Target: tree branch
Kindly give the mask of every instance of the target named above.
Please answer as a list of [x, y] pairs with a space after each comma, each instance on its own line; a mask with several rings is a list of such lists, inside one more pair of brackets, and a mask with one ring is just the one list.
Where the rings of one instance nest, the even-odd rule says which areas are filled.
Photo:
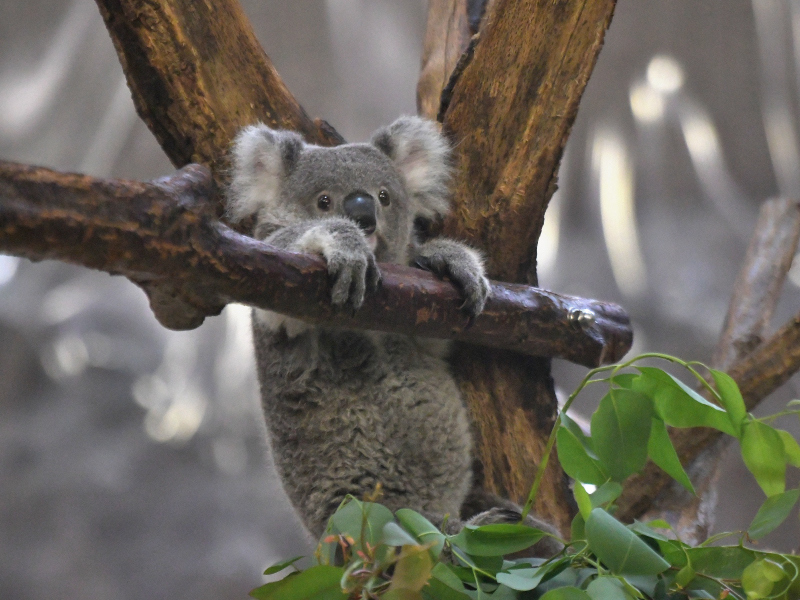
[[228, 302], [238, 302], [318, 323], [456, 340], [537, 355], [556, 355], [589, 367], [619, 359], [630, 347], [632, 336], [627, 315], [616, 305], [560, 295], [522, 285], [494, 283], [486, 309], [471, 325], [459, 308], [461, 297], [454, 287], [421, 270], [382, 263], [383, 285], [354, 316], [337, 312], [331, 307], [326, 267], [319, 257], [281, 251], [235, 232], [217, 220], [215, 213], [215, 187], [206, 168], [192, 164], [171, 177], [146, 184], [127, 181], [98, 179], [9, 163], [0, 162], [0, 247], [2, 251], [37, 260], [54, 258], [129, 277], [147, 292], [156, 316], [164, 326], [180, 329], [197, 327], [206, 316], [217, 314]]
[[[438, 80], [448, 82], [444, 91], [429, 85], [423, 88], [430, 97], [420, 99], [419, 107], [440, 107], [444, 130], [453, 140], [457, 168], [453, 211], [444, 230], [455, 239], [466, 239], [486, 253], [490, 275], [503, 281], [536, 283], [536, 248], [547, 205], [554, 191], [557, 168], [584, 89], [599, 52], [615, 5], [615, 0], [587, 0], [554, 3], [550, 0], [493, 0], [487, 3], [478, 35], [472, 37], [466, 51], [455, 65], [451, 59]], [[512, 500], [525, 499], [558, 409], [547, 359], [514, 356], [480, 348], [462, 348], [452, 361], [463, 394], [476, 424], [476, 451], [481, 463], [479, 483], [489, 490]], [[574, 511], [568, 481], [555, 459], [550, 461], [535, 511], [567, 531]], [[429, 22], [428, 38], [444, 37], [450, 43], [465, 44], [464, 24], [471, 17], [463, 12], [483, 2], [460, 3], [449, 0], [430, 0], [453, 18]]]
[[[762, 343], [764, 336], [800, 238], [800, 206], [797, 201], [778, 199], [764, 203], [742, 267], [735, 283], [733, 295], [723, 330], [712, 360], [713, 366], [727, 371], [740, 387], [748, 410], [752, 410], [800, 369], [800, 313]], [[673, 515], [677, 521], [684, 523], [682, 534], [703, 540], [703, 527], [710, 524], [713, 508], [697, 502], [670, 484], [670, 478], [654, 465], [648, 465], [643, 474], [632, 477], [620, 502], [620, 517], [626, 519], [639, 518], [652, 505], [653, 510]], [[671, 436], [681, 461], [697, 474], [698, 491], [712, 492], [717, 473], [712, 463], [722, 454], [722, 447], [715, 452], [709, 451], [725, 438], [713, 429], [672, 430]], [[693, 518], [699, 511], [703, 514]]]
[[135, 0], [96, 0], [125, 72], [138, 114], [147, 124], [174, 165], [178, 167], [194, 162], [211, 166], [217, 184], [225, 181], [225, 151], [241, 126], [260, 121], [272, 127], [298, 131], [310, 142], [325, 145], [342, 143], [342, 138], [326, 122], [312, 121], [286, 87], [258, 42], [250, 24], [237, 0], [216, 0], [212, 2], [197, 2], [193, 0], [161, 0], [150, 2]]

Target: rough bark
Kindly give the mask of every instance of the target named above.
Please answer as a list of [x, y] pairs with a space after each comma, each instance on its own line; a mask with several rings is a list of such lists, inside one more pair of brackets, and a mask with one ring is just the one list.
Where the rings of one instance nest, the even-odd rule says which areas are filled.
[[[615, 305], [562, 296], [527, 286], [495, 283], [485, 311], [471, 323], [459, 309], [461, 300], [456, 288], [419, 269], [382, 264], [383, 285], [354, 316], [332, 310], [326, 268], [321, 258], [281, 251], [234, 232], [215, 217], [214, 186], [207, 168], [192, 164], [170, 177], [151, 183], [98, 179], [0, 161], [0, 250], [34, 259], [54, 258], [129, 277], [147, 292], [154, 312], [164, 326], [176, 329], [196, 327], [231, 301], [272, 310], [309, 321], [429, 337], [450, 338], [537, 355], [555, 355], [589, 366], [617, 360], [629, 349], [632, 335], [626, 314]], [[595, 318], [576, 320], [575, 315], [590, 315]]]
[[326, 145], [342, 143], [342, 138], [325, 122], [311, 120], [286, 87], [258, 42], [250, 24], [237, 0], [216, 0], [212, 2], [197, 2], [193, 0], [163, 0], [144, 2], [137, 0], [96, 0], [125, 72], [137, 111], [176, 167], [195, 162], [211, 167], [217, 184], [224, 182], [226, 149], [240, 127], [260, 120], [272, 127], [299, 131], [310, 142]]
[[722, 332], [711, 361], [712, 366], [725, 371], [743, 359], [762, 343], [779, 298], [787, 274], [790, 268], [800, 237], [800, 206], [796, 200], [774, 199], [763, 203], [755, 230], [733, 289], [733, 294]]
[[[495, 0], [487, 4], [479, 33], [472, 37], [459, 62], [446, 61], [448, 72], [436, 81], [448, 80], [444, 90], [426, 84], [417, 90], [429, 95], [418, 102], [426, 114], [439, 105], [444, 130], [455, 142], [457, 171], [453, 214], [444, 226], [449, 235], [474, 243], [486, 253], [491, 276], [506, 281], [535, 283], [536, 247], [548, 201], [554, 192], [557, 168], [584, 89], [593, 68], [614, 9], [615, 1]], [[498, 494], [520, 501], [526, 496], [557, 409], [548, 360], [517, 357], [481, 349], [462, 348], [453, 362], [464, 394], [477, 425], [477, 447], [482, 469], [481, 485]], [[572, 503], [565, 477], [556, 460], [552, 462], [535, 510], [565, 528], [572, 517]], [[429, 21], [427, 39], [454, 40], [465, 47], [464, 22], [469, 22], [468, 15], [452, 16], [459, 3], [433, 0], [430, 10], [448, 14], [450, 18]], [[446, 55], [447, 44], [439, 41], [439, 54]]]
[[[712, 367], [727, 371], [740, 387], [748, 410], [752, 409], [800, 369], [800, 313], [764, 342], [766, 332], [800, 239], [800, 206], [795, 200], [775, 199], [764, 203], [741, 269], [734, 286], [733, 294], [723, 329], [711, 362]], [[663, 517], [669, 519], [687, 541], [701, 541], [706, 538], [713, 522], [719, 461], [727, 446], [727, 439], [713, 429], [672, 430], [672, 440], [696, 487], [697, 497], [691, 496], [653, 465], [649, 465], [642, 474], [632, 477], [620, 502], [620, 518]]]

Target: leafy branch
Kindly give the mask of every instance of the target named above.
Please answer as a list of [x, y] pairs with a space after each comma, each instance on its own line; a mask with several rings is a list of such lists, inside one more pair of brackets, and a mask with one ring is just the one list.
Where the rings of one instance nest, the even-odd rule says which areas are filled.
[[[748, 414], [740, 389], [726, 373], [664, 354], [650, 353], [616, 365], [591, 370], [565, 404], [550, 437], [524, 512], [530, 509], [550, 453], [557, 446], [562, 467], [575, 479], [574, 496], [579, 509], [562, 551], [547, 559], [513, 558], [536, 544], [546, 533], [521, 524], [468, 525], [452, 536], [439, 531], [419, 513], [403, 508], [394, 514], [371, 498], [366, 503], [349, 497], [332, 517], [316, 554], [317, 564], [301, 575], [293, 574], [251, 592], [259, 600], [297, 600], [310, 597], [311, 581], [326, 582], [324, 598], [348, 599], [422, 600], [509, 599], [534, 597], [546, 600], [651, 600], [695, 598], [751, 600], [792, 600], [800, 597], [800, 556], [749, 549], [746, 544], [763, 538], [787, 519], [800, 499], [800, 489], [785, 490], [787, 466], [800, 467], [800, 445], [790, 434]], [[642, 469], [648, 457], [680, 484], [692, 488], [665, 427], [686, 428], [711, 427], [738, 440], [744, 462], [767, 496], [746, 532], [725, 532], [694, 546], [684, 542], [670, 524], [663, 520], [625, 525], [614, 517], [617, 502], [630, 475]], [[591, 433], [584, 432], [565, 413], [588, 384], [605, 383], [609, 389], [591, 420]], [[709, 402], [681, 380], [659, 368], [640, 364], [654, 358], [680, 367], [705, 388], [714, 402]], [[711, 545], [730, 535], [739, 537], [736, 545]], [[798, 414], [792, 407], [778, 414]], [[289, 565], [285, 562], [267, 572]]]

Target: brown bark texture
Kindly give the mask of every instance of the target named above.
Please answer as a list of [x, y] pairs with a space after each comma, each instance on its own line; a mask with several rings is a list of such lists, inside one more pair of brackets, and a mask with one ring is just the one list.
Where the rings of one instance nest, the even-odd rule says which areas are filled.
[[[425, 271], [382, 263], [383, 284], [376, 294], [369, 294], [363, 307], [354, 315], [334, 311], [329, 300], [330, 288], [324, 263], [319, 257], [281, 251], [233, 231], [215, 218], [214, 185], [207, 167], [192, 164], [170, 177], [150, 183], [97, 179], [0, 161], [0, 250], [38, 260], [55, 258], [126, 276], [147, 291], [154, 312], [163, 325], [177, 330], [198, 326], [206, 316], [217, 314], [230, 301], [281, 312], [308, 321], [422, 336], [454, 339], [537, 355], [556, 355], [590, 367], [619, 359], [629, 349], [632, 335], [626, 314], [616, 305], [564, 296], [522, 285], [494, 283], [485, 311], [472, 322], [460, 310], [461, 299], [456, 288]], [[574, 316], [594, 315], [589, 321]]]
[[[712, 367], [728, 372], [740, 387], [748, 411], [782, 385], [800, 369], [800, 313], [765, 340], [767, 330], [800, 239], [800, 205], [796, 200], [776, 199], [764, 203], [737, 280], [723, 329], [712, 359]], [[640, 518], [649, 509], [648, 516], [673, 516], [673, 522], [687, 539], [700, 541], [705, 538], [713, 519], [713, 511], [716, 500], [714, 487], [718, 473], [716, 466], [726, 447], [726, 439], [718, 432], [711, 429], [672, 430], [671, 435], [682, 464], [687, 465], [698, 492], [698, 498], [691, 498], [657, 467], [650, 463], [643, 473], [631, 478], [619, 503], [619, 517], [625, 519]]]
[[217, 184], [224, 182], [226, 170], [225, 151], [238, 130], [244, 125], [260, 121], [274, 128], [294, 130], [302, 134], [309, 142], [325, 145], [342, 143], [342, 139], [328, 124], [310, 119], [286, 87], [258, 42], [249, 21], [237, 0], [216, 0], [212, 2], [197, 2], [193, 0], [96, 0], [125, 72], [138, 114], [148, 126], [174, 165], [180, 167], [190, 163], [200, 163], [211, 167]]
[[[536, 247], [548, 202], [556, 188], [556, 172], [584, 89], [596, 61], [615, 6], [615, 0], [495, 0], [486, 4], [480, 30], [467, 44], [463, 12], [457, 19], [458, 1], [432, 0], [428, 33], [425, 40], [438, 40], [438, 63], [427, 45], [417, 103], [426, 115], [439, 106], [443, 127], [456, 149], [456, 174], [454, 210], [444, 227], [449, 236], [468, 240], [486, 253], [490, 276], [505, 281], [535, 283]], [[453, 362], [463, 392], [479, 430], [476, 436], [482, 476], [479, 484], [496, 493], [520, 502], [526, 496], [558, 408], [547, 359], [516, 357], [484, 349], [462, 348]], [[557, 460], [552, 460], [534, 509], [566, 530], [573, 514], [571, 494]], [[428, 65], [436, 64], [437, 82], [448, 81], [442, 91], [426, 81]], [[457, 44], [467, 50], [455, 63], [449, 49]], [[449, 72], [441, 74], [442, 63]]]

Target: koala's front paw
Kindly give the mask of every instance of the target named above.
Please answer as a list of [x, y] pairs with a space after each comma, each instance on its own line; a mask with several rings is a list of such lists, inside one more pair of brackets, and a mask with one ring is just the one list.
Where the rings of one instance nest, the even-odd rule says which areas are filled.
[[477, 316], [483, 309], [490, 290], [480, 255], [475, 251], [461, 243], [445, 239], [434, 239], [420, 246], [414, 261], [417, 266], [430, 271], [441, 277], [448, 277], [461, 291], [464, 298], [462, 308], [471, 318]]
[[297, 242], [296, 246], [300, 251], [321, 253], [328, 264], [328, 272], [333, 283], [331, 295], [332, 304], [338, 308], [349, 308], [354, 311], [361, 307], [367, 289], [374, 291], [379, 285], [381, 277], [374, 255], [368, 245], [363, 233], [354, 222], [342, 219], [330, 219], [308, 230]]

